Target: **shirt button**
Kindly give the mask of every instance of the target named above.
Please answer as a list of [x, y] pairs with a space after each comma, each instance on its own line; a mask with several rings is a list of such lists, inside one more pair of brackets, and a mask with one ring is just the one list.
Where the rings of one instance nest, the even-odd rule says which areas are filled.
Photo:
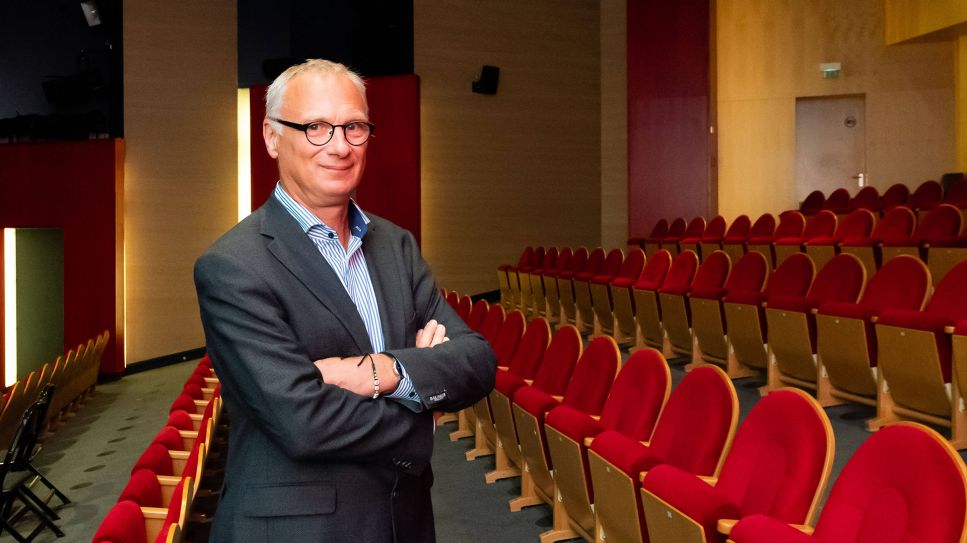
[[335, 236], [333, 232], [329, 232], [328, 235], [329, 238], [331, 239], [335, 237]]
[[399, 492], [397, 491], [393, 491], [392, 494], [392, 498], [394, 498], [394, 499], [399, 497]]

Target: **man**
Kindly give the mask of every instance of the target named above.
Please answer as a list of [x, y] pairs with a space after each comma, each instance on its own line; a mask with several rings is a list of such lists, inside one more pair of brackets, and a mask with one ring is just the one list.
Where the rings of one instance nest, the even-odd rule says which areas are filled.
[[435, 539], [430, 498], [433, 410], [451, 411], [472, 405], [492, 388], [496, 361], [484, 339], [470, 331], [442, 298], [411, 234], [385, 220], [364, 214], [349, 197], [360, 182], [374, 125], [370, 124], [362, 80], [343, 66], [318, 59], [289, 68], [269, 87], [263, 134], [268, 153], [279, 162], [280, 180], [268, 202], [218, 240], [196, 263], [195, 279], [208, 348], [232, 422], [224, 488], [214, 522], [212, 541], [241, 543], [258, 541], [369, 542], [431, 542]]

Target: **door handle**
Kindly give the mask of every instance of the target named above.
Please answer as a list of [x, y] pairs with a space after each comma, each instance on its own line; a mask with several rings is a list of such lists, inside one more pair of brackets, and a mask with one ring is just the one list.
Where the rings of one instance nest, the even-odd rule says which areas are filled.
[[865, 185], [865, 174], [863, 173], [859, 173], [859, 174], [852, 176], [852, 178], [858, 180], [858, 186], [860, 187], [864, 187]]

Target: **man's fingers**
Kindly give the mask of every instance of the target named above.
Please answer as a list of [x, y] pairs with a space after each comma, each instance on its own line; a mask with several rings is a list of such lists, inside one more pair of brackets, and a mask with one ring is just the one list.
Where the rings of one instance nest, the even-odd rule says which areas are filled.
[[435, 328], [432, 340], [430, 344], [431, 347], [439, 344], [443, 342], [443, 339], [446, 335], [446, 331], [445, 327], [441, 324]]
[[415, 346], [418, 348], [423, 348], [427, 346], [424, 339], [424, 329], [417, 330], [416, 337]]

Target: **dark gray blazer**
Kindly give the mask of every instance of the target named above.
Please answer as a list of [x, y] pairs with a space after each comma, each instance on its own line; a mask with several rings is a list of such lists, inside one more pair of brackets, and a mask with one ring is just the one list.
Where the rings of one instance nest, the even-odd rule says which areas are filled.
[[[366, 542], [431, 542], [435, 540], [430, 498], [433, 410], [453, 411], [472, 405], [492, 388], [497, 360], [485, 339], [469, 330], [440, 294], [411, 234], [387, 221], [373, 215], [362, 245], [378, 302], [386, 348], [403, 362], [426, 409], [418, 414], [391, 399], [369, 399], [323, 382], [313, 360], [329, 357], [357, 355], [373, 352], [368, 336], [354, 304], [327, 262], [296, 222], [274, 197], [218, 240], [195, 264], [195, 280], [208, 352], [213, 361], [231, 422], [225, 484], [214, 522], [212, 541], [241, 543], [261, 541]], [[444, 324], [450, 341], [430, 349], [414, 349], [416, 331], [433, 318]]]

